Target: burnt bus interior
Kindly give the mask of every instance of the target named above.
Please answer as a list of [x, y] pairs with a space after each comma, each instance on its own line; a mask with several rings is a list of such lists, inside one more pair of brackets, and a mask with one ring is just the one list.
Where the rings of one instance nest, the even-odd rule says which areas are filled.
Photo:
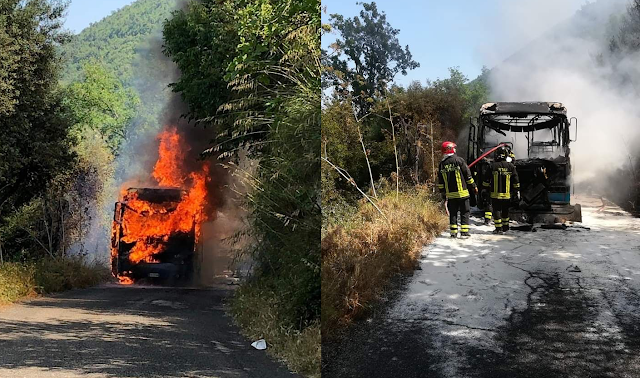
[[[137, 222], [145, 222], [144, 218], [150, 215], [144, 211], [140, 213], [126, 205], [135, 193], [138, 200], [146, 202], [156, 208], [161, 208], [163, 212], [172, 213], [176, 208], [185, 193], [182, 189], [164, 188], [129, 188], [121, 202], [116, 202], [114, 212], [114, 218], [112, 242], [112, 246], [118, 255], [112, 257], [112, 271], [115, 276], [126, 276], [136, 280], [146, 278], [165, 280], [189, 280], [193, 273], [194, 255], [196, 247], [195, 220], [193, 226], [189, 232], [174, 231], [168, 235], [157, 238], [148, 238], [143, 241], [128, 243], [122, 240], [124, 236], [122, 224], [124, 219], [128, 217], [142, 217]], [[129, 259], [130, 252], [135, 245], [141, 242], [154, 247], [161, 246], [161, 252], [153, 255], [154, 262], [144, 262], [132, 263]]]
[[[577, 134], [577, 119], [567, 117], [567, 110], [561, 103], [535, 102], [526, 103], [500, 102], [483, 105], [476, 123], [471, 123], [469, 134], [467, 162], [471, 162], [487, 151], [501, 143], [507, 144], [515, 153], [515, 163], [521, 185], [521, 202], [513, 204], [514, 218], [522, 217], [527, 218], [527, 211], [530, 219], [536, 213], [566, 214], [558, 218], [574, 221], [579, 214], [566, 217], [567, 213], [575, 212], [574, 206], [570, 206], [571, 181], [570, 142], [570, 129], [575, 129], [574, 139]], [[477, 182], [481, 182], [487, 175], [493, 155], [491, 154], [476, 164], [472, 169]], [[476, 206], [485, 209], [488, 198], [478, 197]], [[522, 210], [526, 214], [515, 214]]]

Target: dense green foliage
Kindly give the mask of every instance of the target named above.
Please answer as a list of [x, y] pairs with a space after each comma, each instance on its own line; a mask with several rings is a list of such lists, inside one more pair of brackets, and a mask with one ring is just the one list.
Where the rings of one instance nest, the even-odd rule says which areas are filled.
[[188, 104], [191, 118], [198, 120], [204, 118], [214, 116], [219, 106], [229, 101], [231, 91], [228, 87], [228, 81], [224, 79], [227, 68], [235, 56], [237, 47], [240, 41], [237, 29], [238, 25], [234, 21], [234, 3], [227, 1], [220, 2], [208, 1], [202, 2], [190, 2], [184, 11], [176, 12], [172, 18], [165, 23], [164, 29], [165, 51], [181, 69], [181, 76], [178, 82], [171, 84], [173, 90], [181, 94], [184, 101]]
[[117, 77], [107, 71], [103, 65], [93, 63], [84, 65], [83, 76], [80, 80], [69, 85], [66, 90], [65, 100], [70, 112], [70, 116], [74, 122], [74, 134], [80, 139], [91, 131], [98, 134], [114, 154], [117, 152], [120, 145], [125, 138], [128, 127], [137, 113], [137, 107], [140, 101], [136, 92], [131, 88], [125, 88]]
[[[0, 255], [3, 260], [27, 260], [65, 256], [69, 250], [84, 251], [82, 243], [92, 219], [98, 215], [91, 211], [104, 202], [106, 190], [113, 180], [114, 158], [119, 146], [127, 136], [126, 131], [135, 118], [139, 118], [139, 97], [131, 87], [124, 84], [112, 69], [100, 63], [100, 56], [81, 67], [75, 82], [60, 86], [63, 62], [60, 57], [60, 51], [71, 51], [66, 44], [71, 37], [61, 30], [64, 8], [59, 2], [43, 0], [1, 2], [0, 35], [6, 42], [0, 48], [5, 76], [1, 82], [0, 107], [4, 113], [2, 119], [0, 154]], [[126, 65], [131, 66], [135, 57], [131, 55]], [[92, 49], [106, 53], [98, 46], [92, 45]], [[157, 9], [154, 4], [146, 4], [150, 8]], [[92, 28], [103, 30], [96, 23]], [[124, 67], [113, 62], [114, 66]]]
[[299, 331], [313, 325], [320, 316], [320, 255], [318, 241], [321, 223], [319, 170], [320, 128], [320, 5], [317, 0], [287, 1], [266, 0], [218, 1], [191, 2], [185, 10], [177, 12], [165, 26], [165, 50], [176, 63], [183, 74], [173, 87], [188, 103], [190, 116], [202, 123], [214, 125], [211, 137], [215, 144], [203, 154], [233, 157], [238, 150], [248, 151], [248, 157], [259, 161], [257, 172], [240, 172], [250, 190], [246, 198], [250, 210], [250, 234], [254, 242], [250, 252], [256, 266], [252, 280], [246, 283], [245, 290], [254, 287], [269, 295], [271, 305], [283, 332], [290, 329]]
[[[68, 37], [61, 30], [61, 19], [64, 9], [45, 0], [17, 1], [0, 1], [0, 36], [4, 41], [0, 46], [0, 58], [2, 76], [0, 95], [0, 109], [3, 113], [0, 119], [0, 214], [0, 228], [4, 227], [20, 209], [46, 193], [50, 181], [72, 167], [76, 159], [72, 149], [73, 141], [68, 134], [69, 127], [61, 93], [57, 88], [59, 61], [56, 53], [58, 45]], [[8, 238], [5, 232], [0, 232], [0, 248], [4, 249], [4, 254], [18, 254], [25, 245], [20, 238]], [[22, 231], [23, 238], [29, 237]]]
[[0, 86], [0, 110], [3, 114], [0, 153], [0, 255], [4, 260], [33, 259], [66, 255], [69, 250], [87, 252], [83, 244], [90, 225], [97, 219], [109, 220], [101, 210], [114, 183], [115, 157], [122, 142], [159, 126], [157, 120], [168, 95], [167, 59], [163, 59], [159, 48], [162, 22], [175, 6], [176, 1], [138, 1], [116, 12], [74, 36], [61, 32], [64, 9], [60, 2], [49, 0], [1, 1], [0, 31], [2, 63]]
[[[112, 149], [120, 143], [125, 131], [127, 138], [132, 140], [151, 131], [157, 131], [161, 125], [158, 122], [170, 95], [168, 85], [174, 74], [174, 70], [169, 61], [162, 55], [161, 48], [163, 23], [177, 6], [177, 0], [139, 0], [114, 12], [100, 21], [92, 24], [77, 35], [72, 37], [70, 42], [60, 49], [64, 64], [62, 76], [62, 84], [67, 85], [85, 80], [87, 76], [86, 67], [87, 63], [100, 65], [102, 73], [117, 78], [124, 91], [131, 92], [130, 98], [137, 97], [140, 104], [129, 121], [127, 130], [122, 130], [120, 138], [110, 139], [108, 144]], [[117, 114], [118, 121], [122, 126], [127, 123], [123, 120], [130, 115]], [[113, 82], [108, 85], [119, 85]]]

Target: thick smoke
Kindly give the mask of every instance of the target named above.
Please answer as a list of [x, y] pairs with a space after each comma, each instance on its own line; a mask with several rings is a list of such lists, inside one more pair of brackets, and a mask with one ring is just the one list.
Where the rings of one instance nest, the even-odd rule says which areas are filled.
[[520, 50], [525, 46], [540, 37], [543, 33], [565, 21], [579, 9], [584, 0], [553, 0], [519, 1], [500, 0], [494, 5], [495, 13], [491, 14], [485, 23], [492, 26], [487, 32], [487, 38], [481, 45], [478, 54], [485, 65], [489, 67], [495, 67], [501, 65], [505, 58]]
[[[596, 177], [622, 166], [629, 161], [629, 154], [637, 152], [629, 150], [640, 133], [637, 95], [626, 82], [615, 79], [621, 77], [640, 78], [638, 56], [629, 56], [617, 62], [609, 56], [608, 42], [619, 29], [620, 17], [625, 14], [627, 2], [619, 0], [607, 0], [583, 5], [574, 15], [562, 20], [577, 2], [536, 1], [527, 6], [519, 2], [503, 2], [505, 30], [513, 26], [514, 33], [503, 33], [505, 45], [514, 45], [519, 37], [521, 49], [496, 67], [490, 74], [491, 101], [541, 101], [562, 102], [567, 108], [569, 117], [578, 117], [578, 140], [571, 145], [574, 179], [577, 184]], [[572, 140], [576, 131], [572, 126]]]

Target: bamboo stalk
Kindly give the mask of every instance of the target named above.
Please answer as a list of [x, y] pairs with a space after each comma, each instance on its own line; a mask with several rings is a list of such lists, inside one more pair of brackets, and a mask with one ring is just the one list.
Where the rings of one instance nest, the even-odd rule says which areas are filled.
[[360, 122], [356, 120], [357, 124], [357, 128], [360, 142], [364, 153], [370, 177], [371, 186], [373, 193], [374, 197], [377, 198], [377, 193], [376, 193], [374, 181], [370, 164], [366, 150], [363, 140], [363, 137], [360, 128]]
[[367, 199], [384, 218], [388, 221], [388, 219], [381, 209], [377, 206], [373, 200], [362, 191], [351, 177], [346, 170], [337, 166], [324, 157], [321, 159], [326, 162], [333, 168], [350, 183]]
[[389, 120], [391, 124], [392, 132], [392, 136], [394, 148], [394, 152], [396, 165], [396, 199], [398, 198], [399, 194], [399, 169], [398, 156], [396, 143], [394, 126], [392, 116], [389, 100], [387, 96], [387, 103], [389, 115]]

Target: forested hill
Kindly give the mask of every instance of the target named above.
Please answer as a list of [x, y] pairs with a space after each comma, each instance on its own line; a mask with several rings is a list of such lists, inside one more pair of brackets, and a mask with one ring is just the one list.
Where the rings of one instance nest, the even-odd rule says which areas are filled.
[[98, 60], [121, 80], [125, 86], [130, 86], [135, 77], [134, 68], [139, 50], [146, 48], [148, 40], [155, 35], [160, 35], [164, 20], [170, 17], [171, 12], [176, 8], [177, 0], [139, 0], [115, 12], [98, 22], [92, 24], [77, 35], [73, 37], [73, 41], [65, 45], [62, 52], [65, 63], [62, 78], [65, 83], [76, 81], [81, 77], [82, 65], [93, 60]]

